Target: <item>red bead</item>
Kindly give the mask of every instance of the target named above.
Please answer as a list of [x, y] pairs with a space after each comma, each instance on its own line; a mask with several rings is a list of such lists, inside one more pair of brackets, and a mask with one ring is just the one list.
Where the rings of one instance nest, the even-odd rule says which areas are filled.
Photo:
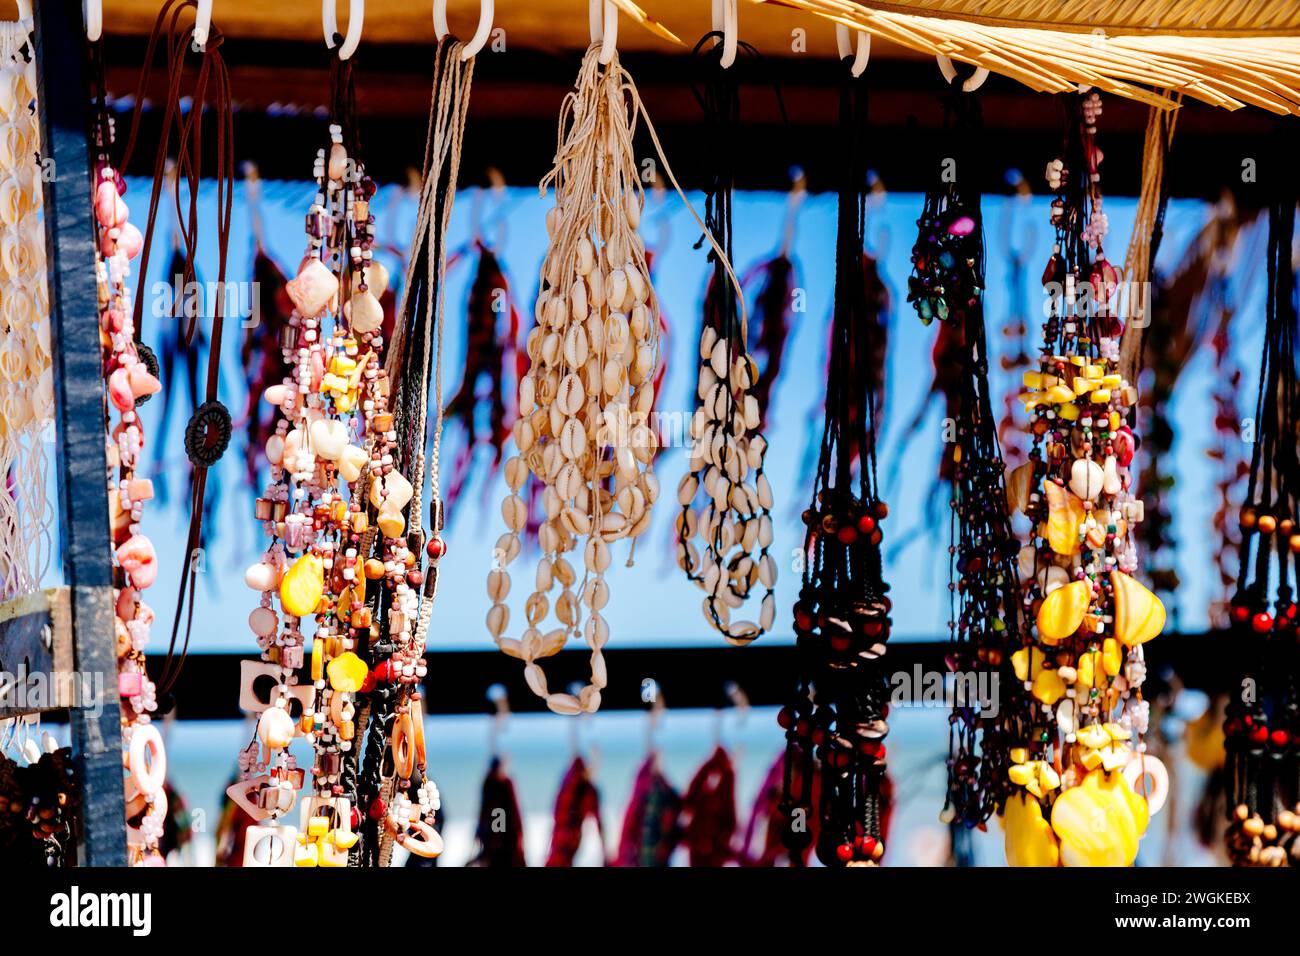
[[428, 556], [435, 562], [445, 555], [447, 548], [444, 540], [440, 537], [433, 537], [428, 542], [426, 548]]
[[371, 804], [369, 808], [369, 815], [372, 820], [381, 820], [386, 813], [387, 808], [385, 802], [380, 798], [376, 798]]
[[793, 725], [795, 721], [795, 716], [792, 708], [787, 706], [781, 708], [777, 716], [777, 723], [782, 729], [789, 730]]
[[859, 520], [857, 524], [858, 530], [864, 534], [869, 534], [875, 529], [876, 523], [874, 518], [870, 515], [864, 515]]
[[1232, 617], [1239, 623], [1244, 623], [1249, 617], [1250, 612], [1248, 608], [1241, 605], [1237, 605], [1232, 608]]
[[1267, 632], [1272, 628], [1273, 622], [1272, 616], [1266, 612], [1260, 612], [1255, 614], [1251, 621], [1253, 630], [1257, 633], [1263, 634]]
[[873, 854], [877, 846], [878, 842], [875, 837], [868, 835], [862, 836], [862, 849], [865, 855], [869, 856]]
[[854, 853], [854, 849], [852, 843], [843, 843], [837, 847], [836, 852], [838, 858], [842, 861], [847, 863], [853, 859]]
[[856, 542], [858, 538], [858, 533], [856, 528], [851, 525], [844, 525], [837, 530], [836, 536], [840, 543], [846, 545], [850, 545]]
[[1261, 725], [1253, 727], [1250, 733], [1250, 738], [1252, 742], [1259, 743], [1263, 743], [1267, 741], [1269, 737], [1269, 733], [1267, 727]]
[[1286, 746], [1289, 741], [1289, 734], [1284, 730], [1279, 729], [1273, 731], [1270, 735], [1270, 743], [1276, 747], [1281, 748]]
[[424, 580], [423, 574], [418, 570], [411, 570], [407, 572], [407, 581], [410, 586], [417, 588], [421, 586]]

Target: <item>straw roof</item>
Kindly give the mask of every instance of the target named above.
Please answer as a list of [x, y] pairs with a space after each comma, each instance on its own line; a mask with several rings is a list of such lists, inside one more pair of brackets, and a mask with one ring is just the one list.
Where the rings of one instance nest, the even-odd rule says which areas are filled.
[[[808, 12], [926, 53], [941, 54], [1014, 78], [1038, 91], [1065, 92], [1082, 83], [1168, 110], [1177, 106], [1172, 98], [1159, 90], [1177, 92], [1229, 110], [1252, 104], [1275, 113], [1300, 114], [1300, 5], [1293, 0], [1191, 0], [1179, 3], [1142, 0], [1105, 3], [1092, 0], [920, 0], [909, 3], [856, 3], [849, 0], [753, 0]], [[1162, 22], [1164, 16], [1179, 33], [1108, 33], [1106, 24], [1132, 30], [1134, 24]], [[1193, 28], [1200, 18], [1215, 35]], [[1089, 13], [1096, 17], [1085, 33], [1081, 27]], [[1040, 26], [1002, 25], [1031, 23], [1037, 11]]]

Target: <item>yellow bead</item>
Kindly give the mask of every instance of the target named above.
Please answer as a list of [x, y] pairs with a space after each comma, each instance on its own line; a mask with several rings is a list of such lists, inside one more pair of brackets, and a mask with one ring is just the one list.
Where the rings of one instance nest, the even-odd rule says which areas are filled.
[[368, 674], [368, 669], [365, 663], [355, 654], [349, 651], [342, 654], [330, 661], [327, 666], [328, 677], [331, 688], [336, 691], [345, 692], [354, 692], [359, 691]]
[[1066, 684], [1055, 670], [1043, 670], [1033, 682], [1032, 694], [1036, 699], [1049, 706], [1054, 704], [1065, 695]]
[[1043, 816], [1042, 807], [1038, 800], [1024, 793], [1015, 793], [1008, 799], [1004, 813], [1005, 839], [1005, 849], [1008, 865], [1015, 867], [1054, 867], [1059, 865], [1060, 855], [1058, 841], [1050, 826]]
[[1060, 586], [1044, 599], [1037, 616], [1038, 637], [1046, 643], [1053, 644], [1071, 637], [1082, 624], [1089, 607], [1092, 595], [1091, 584], [1084, 579]]
[[324, 571], [323, 560], [317, 555], [308, 553], [296, 560], [282, 578], [279, 591], [284, 612], [292, 617], [304, 617], [313, 613], [320, 603], [324, 589]]

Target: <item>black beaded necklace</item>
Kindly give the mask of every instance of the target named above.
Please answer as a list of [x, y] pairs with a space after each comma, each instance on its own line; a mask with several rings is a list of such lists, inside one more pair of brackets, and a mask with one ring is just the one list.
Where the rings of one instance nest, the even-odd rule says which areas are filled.
[[988, 381], [989, 364], [983, 306], [985, 258], [980, 192], [977, 185], [980, 119], [978, 102], [973, 94], [957, 90], [945, 96], [945, 125], [950, 133], [947, 152], [954, 154], [941, 163], [938, 180], [926, 194], [912, 257], [914, 272], [909, 281], [909, 297], [925, 325], [936, 319], [951, 326], [960, 343], [956, 419], [946, 452], [951, 458], [950, 633], [953, 647], [946, 661], [958, 679], [950, 725], [946, 815], [969, 828], [981, 824], [1000, 808], [1008, 785], [1003, 700], [971, 700], [969, 677], [995, 674], [994, 688], [1011, 687], [1010, 654], [1019, 644], [1019, 595], [1016, 559], [1020, 545], [1011, 527], [1001, 452]]
[[840, 104], [840, 154], [845, 160], [839, 200], [835, 290], [825, 422], [811, 506], [803, 514], [807, 527], [803, 583], [793, 616], [802, 665], [797, 694], [780, 716], [787, 740], [782, 818], [787, 822], [784, 838], [792, 862], [799, 862], [813, 837], [809, 814], [816, 812], [816, 853], [826, 866], [869, 865], [883, 857], [883, 819], [887, 813], [884, 740], [888, 730], [887, 681], [882, 660], [890, 630], [888, 587], [882, 579], [880, 523], [888, 509], [878, 497], [875, 450], [877, 427], [873, 383], [882, 372], [870, 322], [863, 263], [866, 181], [864, 138], [867, 100], [864, 81], [852, 77], [846, 62]]
[[1294, 590], [1300, 565], [1300, 537], [1295, 520], [1300, 491], [1300, 463], [1295, 439], [1299, 398], [1295, 352], [1297, 335], [1296, 282], [1292, 261], [1296, 195], [1292, 191], [1275, 199], [1269, 209], [1267, 313], [1250, 475], [1241, 514], [1240, 575], [1230, 611], [1238, 645], [1244, 645], [1245, 669], [1240, 691], [1228, 708], [1225, 727], [1229, 808], [1233, 821], [1228, 834], [1229, 853], [1236, 865], [1279, 865], [1276, 824], [1300, 798], [1300, 696], [1296, 675], [1300, 660], [1300, 624]]

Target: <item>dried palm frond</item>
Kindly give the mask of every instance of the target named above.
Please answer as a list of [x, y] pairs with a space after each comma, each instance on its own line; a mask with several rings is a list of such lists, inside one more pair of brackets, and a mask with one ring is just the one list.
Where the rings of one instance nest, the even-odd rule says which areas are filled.
[[[990, 8], [1022, 11], [1022, 22], [1038, 22], [1039, 27], [1001, 26], [933, 14], [955, 8], [976, 8], [969, 0], [909, 4], [910, 13], [895, 12], [903, 5], [874, 2], [869, 6], [847, 0], [753, 0], [807, 12], [927, 54], [944, 55], [1011, 77], [1040, 92], [1065, 92], [1084, 84], [1164, 109], [1177, 107], [1173, 94], [1180, 93], [1229, 110], [1252, 104], [1275, 113], [1300, 114], [1300, 14], [1290, 3], [1229, 0], [1214, 7], [1240, 12], [1237, 20], [1215, 14], [1209, 21], [1239, 24], [1234, 35], [1107, 35], [1104, 16], [1086, 32], [1058, 29], [1061, 2], [1042, 0], [1005, 1], [986, 5]], [[1126, 19], [1137, 23], [1139, 10], [1158, 23], [1163, 11], [1181, 10], [1170, 29], [1191, 30], [1186, 11], [1209, 6], [1202, 0], [1186, 4], [1158, 4], [1147, 0], [1121, 6]], [[1104, 6], [1091, 0], [1067, 0], [1065, 8], [1078, 11]], [[1278, 23], [1286, 24], [1291, 36], [1272, 35]]]
[[1039, 27], [1050, 23], [1054, 29], [1080, 32], [1137, 33], [1200, 35], [1300, 35], [1300, 7], [1291, 0], [1128, 0], [1120, 4], [1112, 0], [906, 0], [902, 2], [872, 0], [870, 6], [893, 13], [948, 17], [997, 26]]

